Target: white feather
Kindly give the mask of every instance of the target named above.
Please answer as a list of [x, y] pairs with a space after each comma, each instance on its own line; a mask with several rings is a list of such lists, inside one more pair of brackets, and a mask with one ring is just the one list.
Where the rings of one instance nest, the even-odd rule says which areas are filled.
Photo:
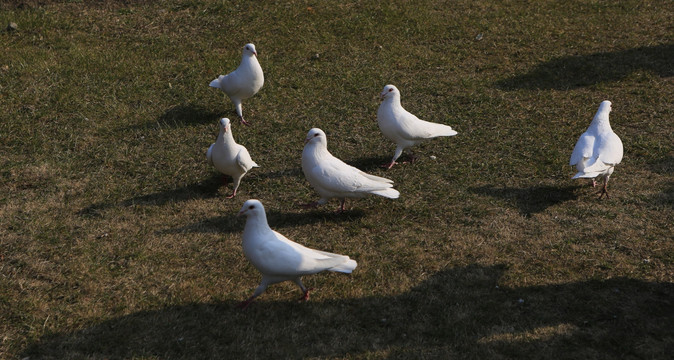
[[263, 293], [267, 286], [279, 282], [291, 280], [297, 284], [305, 294], [307, 290], [301, 282], [301, 276], [313, 274], [323, 271], [333, 271], [345, 273], [351, 273], [358, 264], [347, 256], [311, 249], [290, 240], [281, 234], [271, 229], [268, 224], [264, 207], [260, 201], [252, 199], [244, 203], [239, 213], [247, 217], [246, 223], [242, 237], [243, 254], [262, 275], [262, 281], [249, 301]]
[[434, 123], [422, 120], [413, 114], [405, 110], [401, 104], [401, 98], [399, 90], [394, 85], [386, 85], [380, 95], [383, 100], [378, 109], [377, 114], [377, 119], [379, 127], [383, 134], [397, 145], [395, 153], [390, 165], [392, 166], [405, 149], [421, 143], [422, 141], [442, 136], [453, 136], [459, 134], [450, 127], [451, 126]]
[[360, 198], [372, 194], [394, 199], [399, 197], [399, 192], [393, 188], [393, 180], [368, 174], [356, 168], [345, 163], [331, 154], [327, 148], [327, 139], [325, 134], [321, 129], [313, 128], [308, 133], [302, 156], [302, 169], [308, 181], [321, 197], [318, 204], [324, 204], [331, 198]]
[[227, 118], [222, 118], [219, 122], [220, 131], [216, 140], [209, 148], [207, 152], [207, 161], [211, 164], [220, 172], [233, 178], [233, 194], [235, 195], [242, 177], [253, 167], [259, 167], [252, 159], [247, 149], [243, 146], [236, 143], [233, 137], [231, 129], [231, 121]]
[[587, 130], [582, 134], [577, 142], [571, 155], [569, 165], [576, 165], [577, 172], [573, 178], [587, 178], [604, 177], [606, 183], [614, 170], [615, 165], [619, 164], [623, 157], [623, 145], [619, 137], [612, 131], [609, 120], [609, 114], [611, 110], [611, 101], [603, 101], [600, 105], [598, 110]]
[[251, 97], [257, 93], [262, 88], [264, 81], [264, 75], [257, 58], [257, 53], [253, 44], [245, 44], [241, 62], [237, 69], [226, 75], [222, 75], [210, 82], [209, 86], [222, 90], [231, 100], [234, 104], [239, 117], [243, 118], [242, 111], [241, 101]]

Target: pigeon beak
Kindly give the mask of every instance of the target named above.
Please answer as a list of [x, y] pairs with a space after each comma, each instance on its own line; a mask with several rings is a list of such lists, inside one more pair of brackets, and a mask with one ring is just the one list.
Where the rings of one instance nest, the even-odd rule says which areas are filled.
[[258, 55], [256, 51], [254, 51], [253, 53], [257, 58]]
[[380, 99], [384, 99], [387, 93], [386, 92], [382, 92], [381, 94], [380, 92]]
[[310, 140], [311, 142], [311, 138], [306, 138], [304, 142], [305, 146]]
[[240, 217], [244, 215], [246, 211], [247, 210], [242, 210], [238, 212], [237, 217]]

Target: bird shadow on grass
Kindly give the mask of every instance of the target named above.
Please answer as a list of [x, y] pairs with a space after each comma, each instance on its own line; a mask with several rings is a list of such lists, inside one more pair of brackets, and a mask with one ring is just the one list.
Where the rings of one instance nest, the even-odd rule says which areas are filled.
[[[666, 282], [650, 282], [627, 278], [582, 281], [563, 284], [515, 287], [499, 286], [500, 279], [508, 270], [502, 265], [487, 266], [471, 265], [440, 271], [406, 292], [390, 296], [376, 295], [346, 299], [322, 298], [320, 287], [314, 291], [312, 300], [305, 303], [265, 300], [264, 294], [245, 311], [236, 308], [238, 300], [204, 303], [191, 303], [141, 311], [103, 321], [94, 321], [78, 331], [47, 334], [27, 346], [19, 357], [35, 359], [109, 358], [156, 358], [209, 359], [226, 357], [231, 359], [264, 358], [351, 357], [400, 359], [413, 358], [563, 358], [666, 358], [674, 349], [674, 315], [673, 311], [674, 284]], [[314, 276], [344, 276], [340, 274], [323, 274]], [[304, 282], [310, 286], [311, 277]]]
[[208, 109], [201, 105], [193, 104], [182, 104], [173, 106], [160, 115], [156, 121], [133, 125], [126, 128], [128, 130], [137, 130], [155, 126], [162, 128], [179, 128], [202, 124], [216, 124], [217, 120], [223, 116], [224, 111], [216, 111]]
[[[281, 212], [273, 210], [267, 212], [268, 223], [272, 229], [279, 229], [321, 223], [346, 223], [351, 222], [366, 215], [362, 210], [356, 209], [354, 210], [348, 210], [343, 213], [338, 213], [331, 211], [316, 210], [308, 211], [298, 210], [298, 212]], [[163, 234], [188, 233], [231, 233], [242, 232], [245, 223], [245, 219], [239, 219], [236, 211], [228, 215], [216, 216], [207, 218], [195, 223], [180, 227], [162, 230], [157, 233]]]
[[506, 200], [518, 208], [521, 214], [528, 217], [532, 214], [539, 213], [550, 207], [566, 201], [578, 199], [575, 191], [579, 186], [556, 187], [552, 186], [536, 186], [524, 188], [498, 187], [491, 185], [469, 188], [469, 191], [476, 193]]
[[622, 51], [604, 52], [587, 55], [559, 57], [540, 64], [529, 72], [499, 81], [496, 86], [505, 90], [528, 89], [540, 89], [569, 90], [593, 85], [604, 82], [617, 81], [626, 77], [635, 71], [644, 70], [656, 73], [659, 77], [670, 77], [674, 75], [674, 66], [671, 65], [674, 58], [674, 44], [662, 44], [655, 46], [646, 46]]
[[77, 212], [78, 215], [85, 217], [98, 217], [102, 216], [101, 212], [107, 209], [118, 206], [125, 207], [140, 205], [148, 205], [159, 206], [171, 202], [177, 202], [186, 201], [194, 199], [204, 199], [218, 196], [218, 189], [223, 185], [222, 174], [215, 174], [209, 178], [187, 185], [172, 189], [164, 190], [149, 194], [134, 197], [117, 203], [111, 202], [101, 202], [90, 205]]
[[345, 161], [350, 165], [355, 167], [362, 171], [369, 173], [377, 171], [386, 171], [381, 165], [386, 164], [390, 161], [390, 157], [381, 156], [379, 157], [366, 157], [362, 158], [354, 159], [350, 161]]

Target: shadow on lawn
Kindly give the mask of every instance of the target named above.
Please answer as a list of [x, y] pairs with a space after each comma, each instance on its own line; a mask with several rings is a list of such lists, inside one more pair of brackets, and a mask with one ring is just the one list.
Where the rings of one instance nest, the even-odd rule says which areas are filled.
[[99, 323], [72, 333], [47, 335], [26, 348], [20, 357], [41, 358], [126, 358], [145, 357], [203, 359], [217, 358], [340, 357], [344, 356], [390, 358], [500, 358], [663, 358], [674, 349], [674, 315], [673, 311], [674, 284], [648, 282], [625, 278], [586, 281], [566, 284], [512, 288], [496, 286], [506, 269], [502, 266], [476, 266], [441, 271], [407, 292], [391, 297], [375, 296], [353, 299], [320, 299], [320, 289], [316, 290], [314, 300], [305, 303], [265, 301], [263, 296], [246, 311], [236, 310], [234, 301], [203, 304], [191, 304], [135, 313]]
[[519, 209], [520, 213], [526, 216], [541, 212], [551, 206], [559, 204], [566, 201], [578, 199], [575, 191], [580, 186], [555, 187], [557, 186], [537, 186], [525, 188], [520, 188], [498, 187], [491, 185], [486, 186], [469, 188], [470, 192], [507, 200], [511, 202]]
[[225, 116], [223, 111], [217, 112], [200, 105], [194, 104], [183, 104], [176, 105], [166, 110], [156, 121], [133, 125], [126, 128], [128, 130], [133, 130], [144, 129], [156, 126], [160, 128], [178, 128], [201, 124], [213, 124], [215, 130], [216, 128], [218, 119]]
[[[330, 210], [303, 210], [298, 208], [296, 212], [281, 212], [273, 210], [267, 210], [268, 222], [271, 228], [276, 230], [286, 228], [318, 223], [346, 223], [351, 222], [366, 215], [363, 211], [358, 209], [348, 210], [341, 214]], [[164, 234], [189, 233], [241, 233], [245, 224], [245, 219], [237, 217], [238, 210], [227, 214], [207, 218], [200, 221], [183, 227], [166, 229], [158, 232]]]
[[497, 82], [497, 86], [506, 90], [527, 89], [546, 89], [565, 90], [588, 86], [603, 82], [616, 81], [624, 78], [634, 71], [643, 70], [653, 72], [662, 77], [670, 77], [674, 75], [674, 66], [671, 65], [674, 58], [674, 44], [661, 44], [663, 45], [641, 47], [622, 51], [597, 53], [589, 55], [559, 57], [539, 65], [526, 74], [519, 75]]
[[218, 190], [223, 185], [222, 175], [215, 173], [211, 177], [198, 182], [172, 189], [165, 190], [146, 195], [138, 196], [117, 203], [103, 202], [92, 204], [81, 210], [77, 214], [81, 216], [90, 217], [97, 217], [101, 216], [101, 211], [117, 206], [127, 207], [137, 205], [152, 205], [159, 206], [171, 202], [188, 201], [186, 200], [211, 198], [217, 196]]

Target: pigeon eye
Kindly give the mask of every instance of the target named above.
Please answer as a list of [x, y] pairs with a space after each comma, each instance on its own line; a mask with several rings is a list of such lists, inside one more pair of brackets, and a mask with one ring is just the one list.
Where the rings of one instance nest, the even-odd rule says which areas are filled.
[[254, 209], [254, 206], [252, 205], [250, 206], [249, 207], [250, 210]]
[[387, 91], [391, 92], [394, 90], [391, 88]]
[[316, 137], [320, 135], [317, 133], [313, 136]]

